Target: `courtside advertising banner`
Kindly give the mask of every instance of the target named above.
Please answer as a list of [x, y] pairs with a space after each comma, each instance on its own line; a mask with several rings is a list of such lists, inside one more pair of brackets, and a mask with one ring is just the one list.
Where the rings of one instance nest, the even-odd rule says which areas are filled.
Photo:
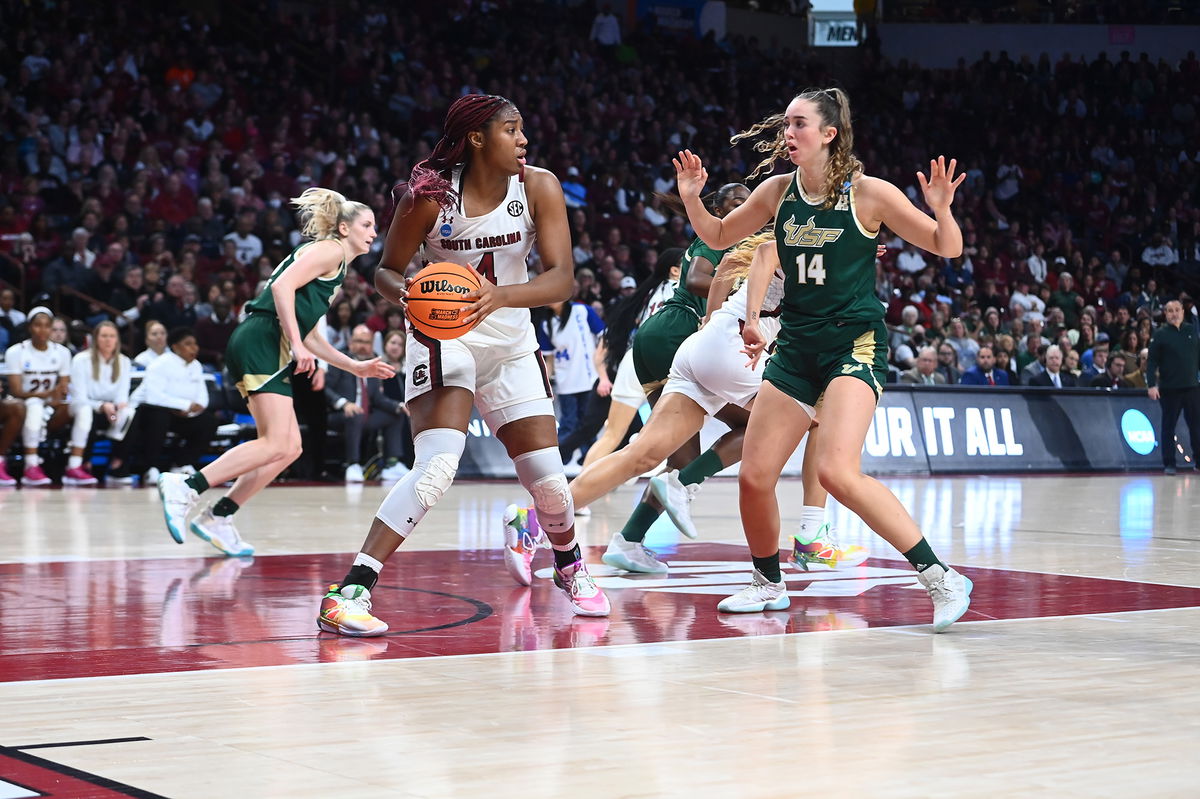
[[[1109, 391], [1098, 389], [1059, 390], [1028, 388], [960, 387], [929, 389], [889, 384], [883, 394], [866, 437], [862, 457], [864, 472], [881, 475], [981, 473], [1124, 471], [1150, 471], [1162, 468], [1161, 442], [1157, 434], [1161, 408], [1142, 391]], [[477, 415], [472, 418], [459, 474], [465, 477], [510, 478], [516, 475], [503, 446]], [[1177, 448], [1177, 462], [1182, 468], [1192, 462], [1185, 423], [1181, 417], [1174, 440], [1166, 443]], [[710, 419], [702, 433], [702, 446], [706, 447], [728, 428]], [[784, 469], [785, 476], [800, 475], [804, 448], [803, 442]], [[736, 466], [720, 473], [736, 476]]]

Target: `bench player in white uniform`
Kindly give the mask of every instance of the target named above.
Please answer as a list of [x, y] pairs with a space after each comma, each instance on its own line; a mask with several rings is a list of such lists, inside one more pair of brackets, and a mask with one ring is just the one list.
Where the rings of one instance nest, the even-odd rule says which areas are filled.
[[67, 347], [49, 340], [53, 316], [48, 308], [39, 305], [30, 311], [28, 317], [29, 339], [9, 347], [4, 358], [10, 396], [25, 402], [25, 414], [22, 435], [25, 469], [20, 483], [27, 487], [47, 486], [52, 482], [41, 468], [38, 449], [48, 430], [55, 430], [70, 420], [69, 406], [66, 400], [70, 378], [71, 354]]
[[[484, 278], [468, 309], [475, 327], [459, 339], [440, 341], [409, 332], [406, 364], [406, 402], [411, 413], [416, 457], [412, 470], [392, 488], [378, 510], [366, 541], [345, 578], [324, 597], [318, 619], [320, 629], [352, 636], [380, 635], [388, 626], [370, 614], [370, 592], [384, 563], [450, 486], [457, 469], [473, 403], [512, 457], [520, 481], [533, 497], [539, 519], [555, 552], [554, 580], [578, 616], [608, 615], [610, 603], [588, 574], [575, 540], [573, 505], [558, 450], [551, 390], [527, 309], [568, 299], [573, 289], [573, 264], [565, 204], [558, 179], [546, 170], [525, 166], [526, 139], [520, 113], [508, 99], [490, 95], [465, 95], [450, 105], [442, 136], [428, 159], [417, 165], [399, 199], [375, 281], [377, 289], [393, 303], [405, 302], [404, 271], [420, 247], [425, 262], [448, 261], [472, 266]], [[529, 280], [526, 259], [536, 238], [544, 272]]]

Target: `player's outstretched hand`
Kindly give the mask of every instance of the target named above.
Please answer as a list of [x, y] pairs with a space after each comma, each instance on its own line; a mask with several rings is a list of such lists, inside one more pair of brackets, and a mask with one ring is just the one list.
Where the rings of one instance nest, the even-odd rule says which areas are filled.
[[357, 376], [368, 378], [374, 377], [383, 379], [392, 378], [395, 374], [395, 369], [390, 365], [381, 361], [379, 357], [364, 361], [357, 361], [354, 366], [354, 371]]
[[684, 199], [695, 196], [699, 196], [708, 180], [708, 174], [700, 158], [689, 150], [678, 152], [678, 156], [671, 160], [676, 170], [677, 185], [680, 196]]
[[954, 174], [957, 164], [956, 159], [951, 159], [948, 168], [944, 156], [940, 156], [935, 160], [931, 160], [928, 180], [923, 173], [918, 172], [917, 177], [927, 205], [935, 212], [949, 209], [954, 197], [955, 192], [958, 187], [965, 179], [966, 173], [961, 174], [955, 179]]

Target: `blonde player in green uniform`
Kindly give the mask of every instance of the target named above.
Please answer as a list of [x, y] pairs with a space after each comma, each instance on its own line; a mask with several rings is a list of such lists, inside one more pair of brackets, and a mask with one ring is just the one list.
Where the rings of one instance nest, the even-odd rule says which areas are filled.
[[349, 263], [368, 251], [376, 236], [375, 217], [369, 206], [348, 200], [333, 190], [312, 187], [291, 201], [299, 210], [304, 235], [312, 239], [291, 252], [273, 271], [262, 294], [247, 304], [248, 316], [233, 332], [226, 351], [227, 372], [245, 398], [257, 427], [258, 438], [234, 447], [190, 477], [169, 473], [161, 475], [158, 486], [168, 530], [176, 542], [183, 543], [185, 525], [200, 495], [211, 486], [236, 480], [225, 496], [191, 520], [190, 530], [229, 556], [253, 555], [253, 547], [242, 540], [231, 519], [232, 514], [287, 467], [301, 453], [301, 439], [292, 401], [291, 374], [314, 374], [317, 358], [361, 377], [392, 377], [395, 371], [377, 358], [358, 362], [331, 346], [317, 326], [342, 283]]
[[792, 173], [766, 178], [743, 205], [722, 219], [709, 214], [698, 198], [708, 176], [699, 157], [686, 150], [675, 159], [679, 191], [696, 234], [715, 249], [733, 245], [775, 218], [776, 241], [751, 274], [743, 339], [752, 364], [762, 355], [764, 340], [758, 318], [773, 270], [782, 267], [785, 277], [781, 329], [748, 423], [739, 478], [741, 517], [755, 566], [752, 584], [717, 605], [720, 611], [745, 613], [785, 609], [790, 603], [779, 565], [780, 516], [775, 491], [781, 470], [810, 426], [819, 402], [821, 406], [821, 434], [814, 446], [819, 482], [840, 502], [907, 557], [934, 603], [934, 630], [940, 632], [962, 616], [968, 607], [972, 582], [940, 561], [903, 505], [885, 486], [861, 472], [861, 453], [886, 374], [887, 339], [882, 305], [874, 294], [876, 236], [883, 223], [905, 240], [945, 258], [960, 255], [963, 236], [949, 208], [964, 176], [954, 177], [956, 161], [931, 160], [929, 176], [917, 175], [931, 217], [913, 205], [897, 186], [865, 175], [854, 153], [849, 98], [839, 89], [809, 90], [793, 98], [784, 114], [772, 116], [734, 139], [774, 132], [758, 149], [768, 153], [751, 178], [786, 156], [796, 168]]

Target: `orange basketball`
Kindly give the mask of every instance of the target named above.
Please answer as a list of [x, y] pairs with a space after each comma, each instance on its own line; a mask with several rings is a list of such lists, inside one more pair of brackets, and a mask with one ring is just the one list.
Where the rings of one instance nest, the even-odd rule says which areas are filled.
[[462, 319], [468, 314], [466, 308], [473, 301], [465, 298], [480, 285], [479, 275], [468, 266], [446, 262], [428, 264], [417, 273], [408, 287], [407, 316], [416, 331], [435, 339], [446, 340], [460, 337], [472, 327]]

